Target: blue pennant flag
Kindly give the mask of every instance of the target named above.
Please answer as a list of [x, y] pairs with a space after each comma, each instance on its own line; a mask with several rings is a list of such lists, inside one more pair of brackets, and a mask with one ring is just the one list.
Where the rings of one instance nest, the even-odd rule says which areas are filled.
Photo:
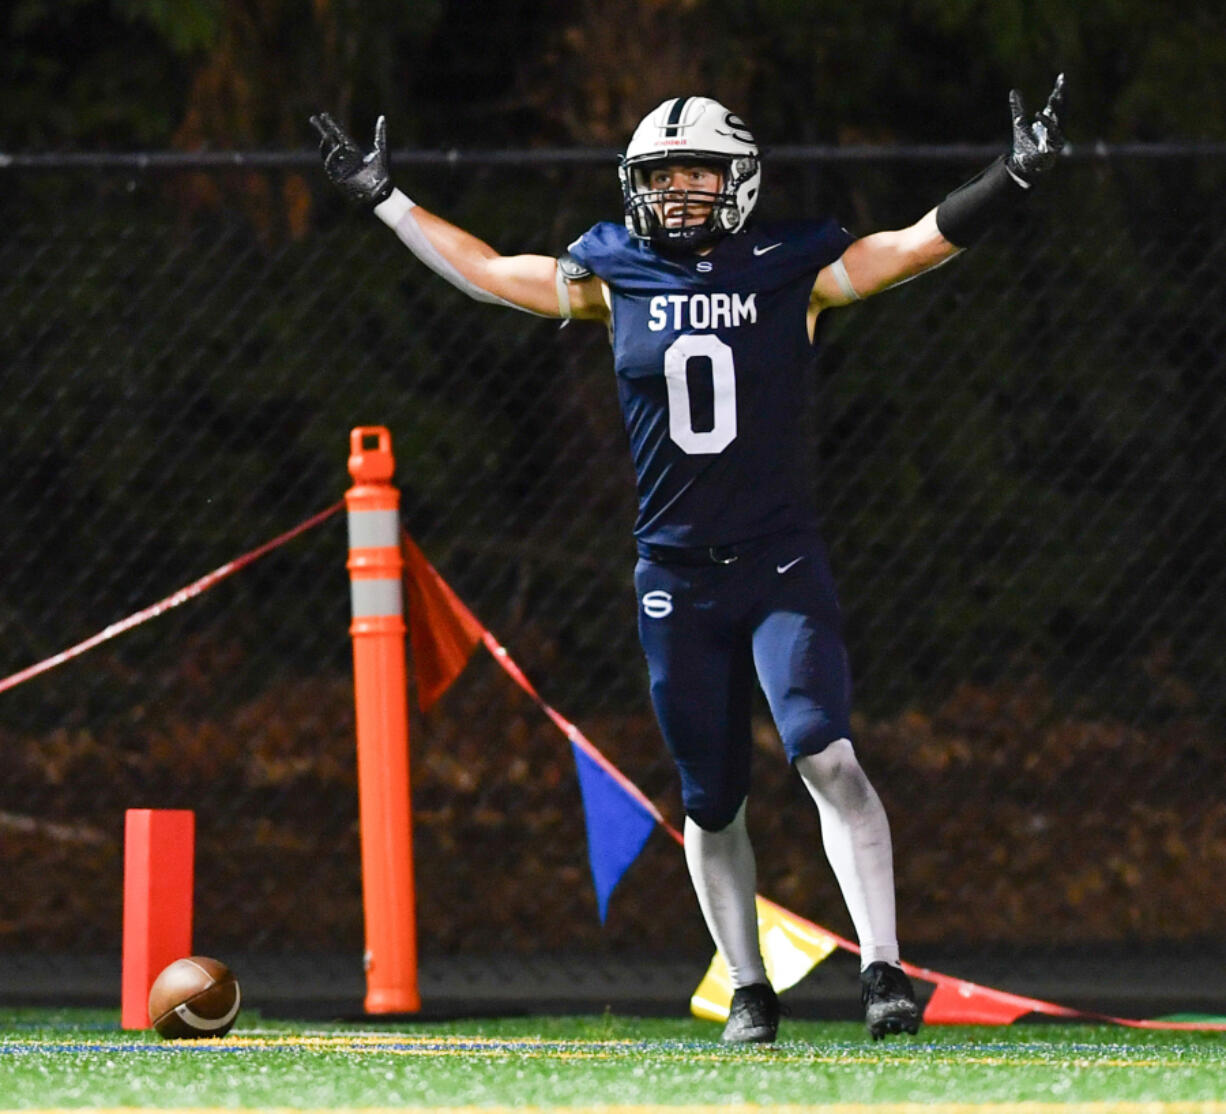
[[612, 891], [641, 851], [657, 820], [640, 801], [636, 800], [603, 766], [576, 744], [571, 742], [584, 806], [590, 865], [595, 886], [600, 918], [604, 924]]

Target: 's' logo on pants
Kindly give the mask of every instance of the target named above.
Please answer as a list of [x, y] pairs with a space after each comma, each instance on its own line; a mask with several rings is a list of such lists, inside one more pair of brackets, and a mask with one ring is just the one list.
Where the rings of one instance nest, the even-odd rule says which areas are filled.
[[651, 618], [662, 618], [671, 614], [673, 607], [671, 594], [663, 590], [654, 590], [645, 594], [642, 598], [642, 605], [645, 615]]

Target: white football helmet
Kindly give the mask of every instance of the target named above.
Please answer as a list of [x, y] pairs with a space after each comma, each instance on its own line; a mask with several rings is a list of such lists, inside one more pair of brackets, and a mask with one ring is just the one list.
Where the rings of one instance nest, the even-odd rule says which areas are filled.
[[[634, 132], [619, 165], [627, 228], [636, 236], [660, 247], [691, 250], [743, 229], [757, 202], [761, 178], [760, 151], [743, 121], [718, 102], [708, 97], [682, 97], [666, 100], [643, 119]], [[689, 161], [714, 164], [723, 171], [723, 186], [718, 193], [686, 191], [685, 201], [711, 206], [710, 215], [702, 224], [679, 227], [665, 227], [658, 216], [665, 193], [675, 196], [672, 191], [650, 189], [647, 172], [654, 166]]]

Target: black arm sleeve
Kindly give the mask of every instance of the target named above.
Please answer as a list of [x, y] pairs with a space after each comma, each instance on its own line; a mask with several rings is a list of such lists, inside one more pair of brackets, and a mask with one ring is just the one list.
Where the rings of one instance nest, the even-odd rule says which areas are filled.
[[968, 247], [981, 237], [1001, 216], [1014, 209], [1024, 201], [1028, 192], [1007, 170], [1003, 156], [975, 177], [953, 191], [941, 202], [936, 211], [936, 220], [939, 230], [946, 240], [959, 247]]

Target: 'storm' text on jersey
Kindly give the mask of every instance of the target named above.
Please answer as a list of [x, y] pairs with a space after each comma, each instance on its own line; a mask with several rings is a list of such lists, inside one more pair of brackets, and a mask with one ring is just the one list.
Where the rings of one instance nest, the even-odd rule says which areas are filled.
[[662, 331], [669, 328], [679, 330], [687, 328], [700, 329], [732, 328], [747, 324], [755, 324], [757, 320], [756, 293], [745, 294], [709, 293], [658, 295], [651, 298], [649, 311], [648, 328], [653, 331]]

